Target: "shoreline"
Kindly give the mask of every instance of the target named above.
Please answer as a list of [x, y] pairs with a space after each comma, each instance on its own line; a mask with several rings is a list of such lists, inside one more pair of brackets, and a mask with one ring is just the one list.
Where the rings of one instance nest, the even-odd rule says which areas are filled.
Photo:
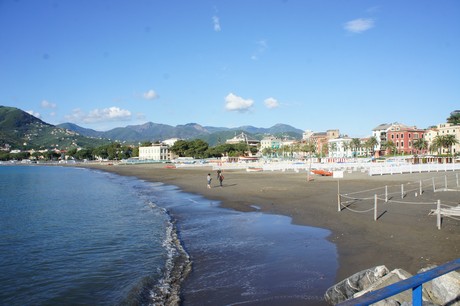
[[[379, 265], [385, 265], [391, 270], [399, 267], [415, 275], [419, 269], [432, 265], [438, 265], [457, 258], [460, 253], [460, 221], [444, 218], [442, 230], [436, 228], [436, 217], [428, 215], [430, 209], [434, 209], [436, 205], [380, 204], [378, 221], [374, 221], [373, 212], [355, 213], [349, 210], [337, 211], [337, 193], [340, 186], [340, 193], [350, 193], [358, 191], [394, 186], [445, 175], [440, 173], [401, 174], [390, 176], [371, 177], [363, 173], [346, 173], [338, 185], [337, 178], [314, 176], [314, 181], [306, 182], [306, 173], [282, 172], [248, 172], [241, 170], [225, 170], [223, 188], [219, 188], [215, 173], [210, 167], [166, 169], [163, 165], [120, 165], [110, 166], [98, 164], [72, 165], [72, 166], [91, 168], [114, 173], [125, 176], [131, 176], [148, 181], [175, 185], [185, 192], [201, 195], [208, 199], [219, 201], [222, 207], [245, 212], [258, 210], [264, 213], [277, 214], [291, 217], [294, 224], [323, 228], [332, 231], [327, 239], [337, 246], [339, 268], [336, 275], [336, 283], [362, 270]], [[451, 206], [459, 203], [459, 192], [450, 192], [434, 193], [428, 190], [418, 198], [408, 195], [404, 201], [432, 202], [437, 198]], [[213, 189], [206, 189], [206, 174], [211, 173]]]

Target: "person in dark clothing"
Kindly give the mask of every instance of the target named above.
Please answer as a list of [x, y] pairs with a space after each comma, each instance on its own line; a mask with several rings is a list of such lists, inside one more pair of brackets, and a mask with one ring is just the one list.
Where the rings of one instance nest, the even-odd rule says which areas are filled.
[[224, 177], [222, 173], [221, 172], [218, 176], [219, 181], [220, 183], [220, 187], [222, 187], [222, 183], [224, 179]]

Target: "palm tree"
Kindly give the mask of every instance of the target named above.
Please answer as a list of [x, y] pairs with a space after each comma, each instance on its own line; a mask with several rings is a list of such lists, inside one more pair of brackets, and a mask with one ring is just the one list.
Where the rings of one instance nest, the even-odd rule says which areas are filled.
[[[329, 153], [332, 153], [333, 156], [335, 154], [333, 154], [336, 150], [337, 152], [337, 143], [333, 142], [331, 143], [329, 143]], [[333, 157], [332, 155], [331, 157]]]
[[374, 149], [378, 142], [377, 138], [374, 136], [372, 136], [366, 141], [365, 145], [372, 154], [372, 156], [374, 155], [375, 151]]
[[353, 151], [354, 158], [355, 157], [357, 156], [357, 152], [361, 147], [361, 142], [359, 138], [352, 138], [350, 145], [350, 146]]
[[443, 136], [443, 142], [445, 147], [449, 149], [450, 154], [453, 155], [452, 149], [454, 145], [459, 143], [455, 136], [456, 135], [450, 134]]
[[426, 150], [428, 147], [428, 143], [425, 139], [421, 138], [418, 139], [414, 141], [413, 140], [412, 146], [417, 150], [416, 154], [420, 153], [420, 151]]
[[298, 156], [301, 150], [301, 144], [298, 142], [297, 142], [293, 144], [293, 148], [292, 149], [294, 153], [295, 151], [296, 155], [297, 156]]
[[351, 146], [351, 142], [349, 141], [343, 141], [343, 144], [342, 144], [345, 156], [345, 157], [349, 157], [348, 154], [348, 150], [349, 150]]
[[273, 150], [269, 147], [266, 147], [262, 150], [262, 154], [266, 156], [271, 157], [272, 151]]
[[441, 155], [442, 153], [442, 149], [445, 148], [445, 140], [444, 136], [438, 135], [433, 139], [433, 143], [432, 144], [437, 151], [438, 151], [438, 155]]
[[393, 153], [396, 154], [396, 146], [394, 142], [390, 140], [387, 141], [383, 142], [382, 143], [382, 147], [391, 154]]
[[316, 149], [315, 144], [312, 142], [310, 141], [306, 143], [301, 149], [303, 152], [310, 153], [309, 155], [311, 156], [312, 153], [315, 153]]

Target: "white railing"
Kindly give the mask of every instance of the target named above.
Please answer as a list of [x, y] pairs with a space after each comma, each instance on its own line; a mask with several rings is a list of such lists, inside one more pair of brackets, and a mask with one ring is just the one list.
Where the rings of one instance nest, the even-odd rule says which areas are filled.
[[397, 174], [410, 173], [433, 172], [442, 172], [460, 170], [460, 163], [431, 164], [401, 164], [397, 165], [395, 164], [381, 163], [372, 165], [369, 169], [369, 175], [372, 176], [376, 175]]

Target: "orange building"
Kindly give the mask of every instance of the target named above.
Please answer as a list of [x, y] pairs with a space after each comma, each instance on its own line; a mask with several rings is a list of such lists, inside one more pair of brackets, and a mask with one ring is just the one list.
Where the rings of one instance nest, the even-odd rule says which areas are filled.
[[397, 153], [411, 154], [415, 154], [426, 153], [426, 149], [421, 151], [417, 150], [414, 146], [414, 142], [420, 139], [424, 139], [425, 130], [421, 129], [417, 129], [416, 127], [410, 127], [402, 125], [393, 125], [387, 133], [387, 140], [391, 141], [395, 144]]

